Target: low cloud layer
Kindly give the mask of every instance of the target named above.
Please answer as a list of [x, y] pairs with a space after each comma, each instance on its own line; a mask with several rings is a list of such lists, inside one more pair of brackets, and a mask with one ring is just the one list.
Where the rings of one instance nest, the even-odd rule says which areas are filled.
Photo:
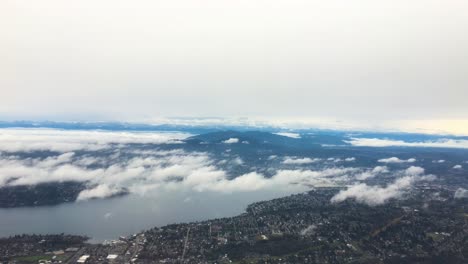
[[228, 144], [232, 144], [239, 143], [239, 139], [237, 138], [230, 138], [224, 141], [223, 142], [223, 143]]
[[468, 190], [463, 188], [458, 188], [455, 193], [453, 197], [457, 199], [468, 198]]
[[123, 190], [116, 188], [112, 188], [105, 184], [103, 184], [95, 187], [94, 188], [85, 190], [79, 193], [77, 200], [78, 201], [93, 199], [110, 197], [117, 194]]
[[362, 183], [353, 185], [345, 190], [341, 191], [331, 199], [331, 202], [342, 202], [348, 199], [354, 199], [355, 201], [373, 206], [384, 204], [389, 200], [403, 197], [413, 186], [416, 182], [434, 180], [436, 176], [430, 175], [424, 175], [424, 169], [420, 167], [416, 167], [412, 166], [403, 172], [405, 176], [401, 177], [384, 187], [380, 186], [372, 186]]
[[[217, 166], [218, 162], [207, 153], [197, 152], [188, 152], [181, 149], [169, 150], [140, 150], [132, 148], [114, 149], [113, 154], [102, 156], [78, 155], [73, 152], [69, 152], [59, 155], [42, 158], [23, 158], [12, 155], [6, 155], [0, 156], [0, 186], [31, 185], [48, 182], [54, 182], [75, 181], [88, 183], [88, 188], [80, 193], [77, 200], [86, 200], [96, 198], [103, 198], [115, 195], [125, 190], [131, 193], [143, 195], [148, 192], [153, 192], [163, 188], [167, 190], [180, 191], [184, 190], [222, 192], [247, 192], [265, 189], [274, 189], [291, 190], [299, 192], [304, 191], [312, 187], [341, 186], [352, 184], [357, 180], [362, 181], [390, 172], [386, 166], [378, 166], [370, 169], [349, 167], [331, 167], [319, 169], [283, 169], [279, 168], [269, 177], [255, 171], [233, 176], [226, 171]], [[430, 176], [424, 176], [424, 169], [413, 166], [404, 171], [394, 173], [403, 175], [393, 183], [385, 187], [375, 186], [369, 186], [363, 183], [352, 185], [348, 190], [340, 192], [332, 201], [337, 202], [350, 198], [354, 198], [358, 201], [373, 205], [384, 203], [389, 199], [401, 197], [416, 182], [423, 180], [430, 180]], [[238, 157], [233, 157], [225, 160], [230, 163], [240, 165], [244, 162]], [[297, 165], [302, 163], [288, 164]]]
[[[291, 168], [274, 170], [270, 178], [261, 173], [254, 171], [239, 175], [233, 175], [218, 166], [219, 162], [208, 153], [196, 152], [190, 152], [180, 149], [167, 150], [147, 149], [139, 149], [122, 147], [113, 149], [110, 153], [103, 154], [99, 152], [82, 154], [71, 152], [46, 157], [26, 158], [15, 155], [7, 154], [0, 155], [0, 186], [36, 185], [41, 183], [74, 181], [87, 183], [89, 187], [78, 195], [78, 200], [85, 200], [112, 196], [124, 190], [133, 193], [143, 195], [148, 192], [156, 191], [160, 188], [177, 191], [187, 189], [198, 191], [229, 192], [242, 192], [273, 188], [290, 189], [300, 192], [316, 186], [333, 186], [349, 184], [354, 179], [354, 175], [362, 172], [362, 168], [331, 167], [314, 170]], [[244, 161], [235, 155], [224, 159], [228, 164], [243, 165]]]
[[375, 138], [353, 138], [346, 142], [354, 146], [371, 147], [421, 147], [444, 148], [468, 148], [468, 140], [443, 139], [435, 141], [413, 142], [408, 142], [400, 140], [381, 139]]
[[274, 133], [274, 134], [287, 137], [298, 139], [301, 138], [301, 135], [297, 133], [287, 132], [277, 132], [279, 133]]
[[100, 150], [109, 147], [109, 144], [130, 144], [134, 143], [141, 144], [152, 144], [179, 143], [184, 139], [190, 136], [190, 134], [184, 133], [157, 133], [135, 132], [119, 132], [97, 131], [77, 131], [49, 129], [0, 129], [0, 151], [11, 152], [49, 151], [64, 152], [83, 150]]
[[359, 180], [367, 180], [367, 179], [376, 177], [378, 175], [388, 173], [389, 171], [388, 167], [384, 166], [376, 166], [375, 168], [368, 170], [356, 175], [356, 179]]
[[405, 160], [403, 160], [397, 157], [391, 157], [389, 158], [379, 159], [378, 162], [383, 163], [412, 163], [416, 162], [416, 159], [412, 158]]
[[[356, 159], [352, 157], [332, 158], [285, 157], [273, 168], [266, 172], [253, 167], [248, 170], [239, 170], [239, 167], [247, 168], [248, 162], [236, 154], [224, 153], [222, 159], [206, 152], [187, 151], [181, 148], [173, 149], [179, 145], [167, 147], [166, 143], [180, 143], [188, 134], [172, 133], [131, 133], [92, 131], [31, 130], [5, 129], [0, 131], [0, 187], [7, 186], [32, 185], [44, 183], [73, 181], [86, 183], [88, 187], [77, 196], [79, 201], [113, 196], [123, 191], [143, 195], [163, 189], [178, 191], [186, 190], [220, 192], [247, 192], [265, 189], [304, 191], [312, 187], [353, 185], [347, 190], [340, 193], [332, 200], [336, 202], [351, 198], [370, 204], [380, 204], [394, 197], [400, 197], [416, 182], [429, 179], [422, 168], [413, 166], [404, 171], [394, 173], [401, 177], [387, 187], [371, 186], [361, 182], [391, 172], [387, 166], [368, 168], [344, 167]], [[414, 159], [403, 160], [394, 157], [379, 161], [389, 163], [412, 163]], [[225, 143], [231, 144], [240, 142], [237, 138], [230, 138]], [[36, 153], [45, 150], [59, 153]], [[271, 155], [271, 160], [280, 158]], [[148, 143], [156, 143], [148, 148]], [[306, 164], [315, 164], [305, 168]]]
[[283, 164], [289, 164], [298, 165], [315, 163], [321, 161], [321, 159], [315, 158], [302, 158], [290, 157], [286, 157], [283, 162]]

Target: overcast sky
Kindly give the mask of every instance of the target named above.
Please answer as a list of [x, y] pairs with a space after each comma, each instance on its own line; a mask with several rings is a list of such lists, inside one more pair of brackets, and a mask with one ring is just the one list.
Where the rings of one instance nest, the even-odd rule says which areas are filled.
[[315, 118], [376, 123], [403, 120], [447, 120], [460, 126], [457, 120], [468, 120], [468, 1], [434, 0], [330, 0], [324, 1], [262, 0], [182, 0], [156, 1], [83, 0], [77, 1], [51, 0], [32, 1], [2, 0], [0, 6], [0, 119], [115, 120], [138, 121], [161, 117], [188, 116]]

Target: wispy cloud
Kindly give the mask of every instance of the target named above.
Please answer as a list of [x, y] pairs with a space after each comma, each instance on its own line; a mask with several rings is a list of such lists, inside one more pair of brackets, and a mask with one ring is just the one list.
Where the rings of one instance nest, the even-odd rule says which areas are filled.
[[357, 180], [365, 180], [371, 178], [373, 178], [380, 174], [388, 173], [389, 171], [388, 167], [384, 166], [377, 166], [372, 169], [368, 170], [367, 170], [363, 172], [356, 175], [355, 176]]
[[105, 184], [103, 184], [95, 187], [91, 189], [84, 190], [80, 192], [77, 198], [77, 202], [78, 201], [93, 199], [110, 197], [117, 194], [123, 190], [119, 188], [112, 188]]
[[[358, 180], [365, 180], [390, 171], [384, 166], [369, 168], [340, 167], [334, 162], [323, 163], [325, 167], [310, 169], [280, 167], [270, 170], [268, 176], [253, 168], [248, 172], [233, 175], [229, 168], [246, 165], [240, 156], [228, 154], [220, 160], [208, 153], [202, 152], [187, 151], [180, 148], [167, 150], [156, 147], [148, 149], [142, 145], [127, 145], [131, 143], [162, 143], [177, 142], [186, 135], [174, 134], [151, 134], [81, 131], [29, 130], [9, 130], [3, 134], [5, 144], [2, 148], [16, 151], [51, 150], [59, 151], [59, 154], [47, 154], [50, 156], [22, 155], [4, 153], [0, 155], [0, 186], [34, 185], [39, 183], [74, 181], [87, 183], [88, 188], [79, 194], [78, 200], [84, 200], [112, 196], [124, 190], [131, 193], [143, 195], [147, 192], [163, 188], [178, 191], [186, 189], [198, 191], [227, 192], [246, 192], [272, 188], [283, 188], [304, 191], [312, 187], [323, 186], [343, 186], [352, 184]], [[403, 179], [394, 186], [380, 187], [361, 185], [351, 188], [347, 193], [337, 196], [336, 201], [342, 197], [353, 197], [349, 193], [358, 188], [368, 190], [369, 195], [356, 198], [366, 200], [373, 193], [382, 193], [383, 198], [377, 199], [377, 203], [395, 196], [405, 185]], [[281, 162], [286, 165], [298, 165], [315, 163], [323, 160], [318, 158], [300, 157], [285, 157]], [[411, 177], [411, 183], [420, 179], [423, 172], [422, 168], [411, 167], [404, 172], [405, 177]], [[415, 162], [411, 159], [403, 161], [394, 157], [385, 162]], [[20, 145], [12, 145], [17, 138], [25, 142]], [[110, 144], [114, 143], [119, 147], [110, 148]], [[354, 161], [352, 157], [347, 161]], [[72, 149], [77, 151], [64, 151]]]
[[414, 142], [408, 142], [400, 140], [381, 139], [375, 138], [353, 138], [346, 142], [354, 146], [379, 147], [421, 147], [444, 148], [468, 148], [468, 140], [442, 139], [434, 141]]
[[463, 188], [458, 188], [454, 194], [454, 198], [459, 199], [464, 198], [468, 198], [468, 190], [467, 190]]
[[61, 152], [67, 152], [79, 150], [100, 150], [109, 147], [109, 144], [129, 144], [133, 143], [144, 144], [152, 144], [179, 143], [190, 135], [185, 133], [155, 133], [133, 132], [76, 131], [49, 129], [0, 129], [0, 151], [11, 152], [25, 152], [45, 150]]
[[232, 144], [239, 143], [239, 139], [237, 138], [230, 138], [224, 141], [223, 142], [223, 143], [228, 144]]
[[[217, 166], [219, 162], [207, 153], [195, 152], [187, 152], [180, 149], [168, 151], [164, 150], [143, 150], [139, 151], [132, 148], [114, 149], [111, 155], [96, 153], [95, 157], [88, 153], [81, 155], [70, 152], [59, 155], [42, 158], [25, 158], [13, 155], [0, 155], [0, 186], [31, 185], [48, 182], [60, 182], [69, 181], [86, 182], [90, 187], [79, 194], [78, 200], [84, 200], [111, 196], [125, 190], [131, 193], [140, 194], [161, 188], [172, 190], [179, 190], [188, 189], [198, 191], [229, 192], [245, 192], [271, 188], [290, 189], [298, 191], [303, 191], [315, 186], [333, 186], [349, 184], [354, 178], [354, 174], [359, 173], [363, 169], [336, 167], [313, 170], [291, 169], [273, 170], [271, 178], [255, 171], [233, 176]], [[241, 166], [244, 161], [236, 157], [226, 162]]]
[[283, 162], [283, 164], [294, 164], [298, 165], [307, 164], [315, 163], [321, 161], [321, 159], [317, 158], [300, 158], [290, 157], [286, 157]]
[[206, 190], [224, 192], [245, 191], [251, 191], [268, 188], [296, 188], [300, 190], [306, 190], [305, 187], [318, 186], [334, 186], [345, 183], [351, 178], [346, 175], [356, 172], [356, 168], [331, 168], [333, 169], [316, 170], [318, 171], [308, 170], [278, 170], [272, 178], [267, 178], [263, 175], [255, 172], [248, 173], [237, 177], [231, 180], [220, 178], [215, 181], [206, 181], [199, 185], [194, 186], [195, 190], [204, 191]]
[[277, 132], [279, 133], [274, 133], [274, 134], [287, 137], [298, 139], [301, 138], [301, 135], [297, 133], [287, 132]]
[[416, 159], [412, 158], [405, 160], [401, 159], [397, 157], [391, 157], [389, 158], [379, 159], [378, 162], [383, 163], [412, 163], [416, 162]]
[[409, 191], [416, 182], [434, 180], [436, 176], [430, 175], [424, 175], [424, 169], [420, 167], [411, 167], [404, 172], [405, 176], [397, 179], [392, 183], [384, 187], [380, 186], [370, 186], [363, 183], [359, 184], [355, 184], [346, 189], [341, 191], [330, 200], [333, 202], [341, 202], [350, 199], [354, 199], [355, 201], [373, 206], [386, 203], [389, 199], [400, 198]]

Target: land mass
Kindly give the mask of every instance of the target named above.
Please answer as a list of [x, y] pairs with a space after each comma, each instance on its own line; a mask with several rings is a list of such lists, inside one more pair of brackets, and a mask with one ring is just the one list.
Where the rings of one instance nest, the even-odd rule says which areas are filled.
[[370, 206], [349, 200], [337, 204], [329, 201], [341, 189], [337, 188], [321, 188], [305, 193], [267, 201], [254, 203], [248, 206], [245, 213], [238, 216], [191, 223], [175, 224], [155, 228], [127, 237], [101, 244], [88, 244], [85, 237], [64, 235], [51, 235], [47, 236], [29, 235], [16, 236], [0, 240], [0, 253], [5, 263], [37, 263], [41, 259], [45, 263], [75, 263], [80, 259], [86, 259], [86, 263], [271, 263], [380, 263], [384, 264], [403, 263], [468, 263], [468, 217], [467, 198], [457, 199], [453, 197], [453, 191], [445, 188], [418, 186], [416, 190], [403, 199], [393, 199], [384, 205]]

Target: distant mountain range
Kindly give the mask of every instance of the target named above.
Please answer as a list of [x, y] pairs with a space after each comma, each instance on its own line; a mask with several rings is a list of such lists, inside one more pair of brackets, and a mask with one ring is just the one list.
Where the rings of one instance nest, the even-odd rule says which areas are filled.
[[[255, 131], [276, 133], [279, 132], [291, 132], [298, 133], [303, 138], [314, 138], [316, 144], [338, 145], [345, 144], [344, 140], [348, 140], [351, 137], [372, 138], [398, 140], [402, 140], [406, 142], [432, 141], [442, 139], [449, 139], [468, 140], [468, 136], [439, 135], [415, 133], [393, 132], [376, 132], [352, 130], [342, 130], [320, 129], [313, 128], [307, 129], [292, 129], [269, 126], [227, 125], [202, 125], [198, 124], [190, 125], [168, 124], [149, 124], [137, 123], [115, 122], [66, 122], [44, 121], [34, 122], [36, 121], [0, 121], [0, 128], [44, 128], [70, 130], [96, 130], [119, 131], [133, 131], [152, 132], [179, 131], [194, 134], [203, 134], [215, 132], [223, 132], [232, 133], [232, 131], [237, 131], [244, 132]], [[253, 136], [251, 132], [243, 136]]]
[[226, 143], [229, 139], [236, 140], [242, 144], [264, 145], [277, 146], [286, 146], [290, 148], [321, 148], [323, 144], [348, 145], [344, 140], [345, 137], [325, 135], [307, 135], [296, 138], [260, 131], [237, 131], [230, 130], [226, 131], [220, 131], [203, 134], [191, 137], [185, 141], [189, 143]]

